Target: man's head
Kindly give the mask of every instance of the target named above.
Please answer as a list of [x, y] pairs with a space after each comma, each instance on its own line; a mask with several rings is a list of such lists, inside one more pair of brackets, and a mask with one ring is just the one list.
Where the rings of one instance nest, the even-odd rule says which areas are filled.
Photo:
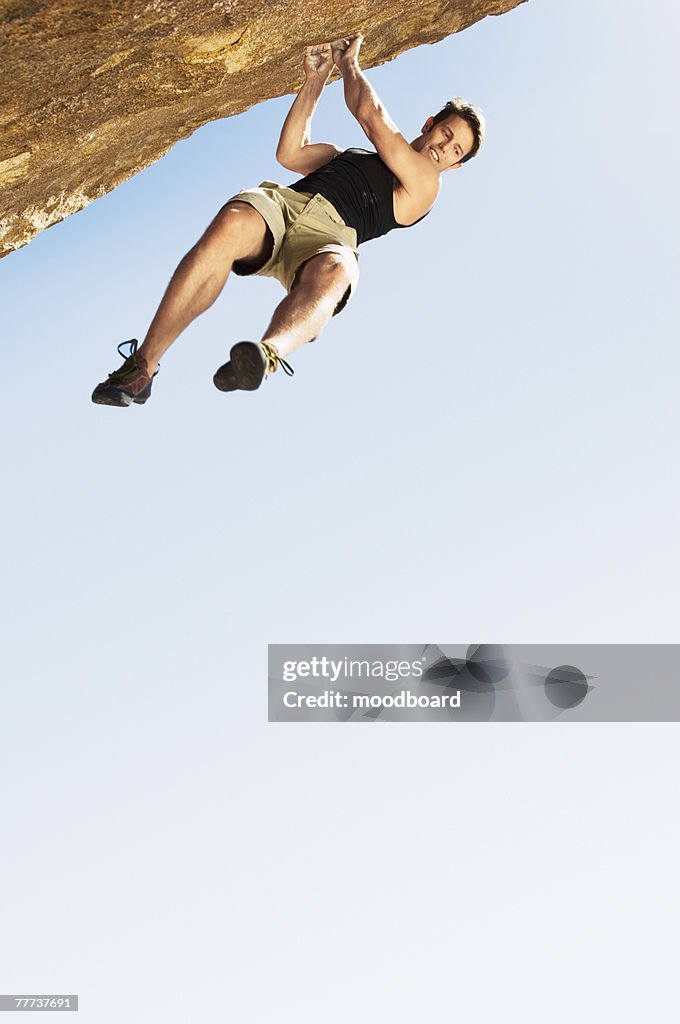
[[413, 148], [436, 163], [441, 171], [459, 167], [477, 154], [483, 145], [485, 136], [485, 124], [483, 115], [480, 109], [455, 96], [437, 114], [429, 117], [423, 126], [421, 135], [412, 144]]

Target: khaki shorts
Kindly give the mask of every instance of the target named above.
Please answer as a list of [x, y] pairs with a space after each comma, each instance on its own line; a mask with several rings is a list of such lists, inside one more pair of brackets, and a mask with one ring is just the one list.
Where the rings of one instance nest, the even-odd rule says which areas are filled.
[[301, 193], [272, 181], [263, 181], [257, 188], [245, 189], [234, 195], [227, 202], [237, 200], [249, 203], [263, 216], [271, 232], [274, 242], [271, 256], [265, 264], [255, 269], [242, 261], [235, 261], [232, 272], [242, 276], [251, 275], [275, 277], [289, 293], [294, 287], [296, 276], [303, 263], [313, 256], [325, 252], [335, 252], [343, 258], [350, 273], [350, 284], [333, 312], [334, 316], [344, 308], [357, 286], [359, 274], [358, 266], [359, 256], [356, 230], [346, 225], [332, 204], [320, 194]]

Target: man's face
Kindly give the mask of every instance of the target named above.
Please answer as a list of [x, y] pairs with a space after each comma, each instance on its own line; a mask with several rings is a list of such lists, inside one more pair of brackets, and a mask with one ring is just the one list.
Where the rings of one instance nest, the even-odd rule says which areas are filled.
[[455, 113], [433, 126], [433, 117], [428, 118], [422, 130], [423, 134], [412, 143], [413, 147], [442, 171], [461, 166], [461, 161], [474, 147], [474, 135], [472, 129], [466, 120]]

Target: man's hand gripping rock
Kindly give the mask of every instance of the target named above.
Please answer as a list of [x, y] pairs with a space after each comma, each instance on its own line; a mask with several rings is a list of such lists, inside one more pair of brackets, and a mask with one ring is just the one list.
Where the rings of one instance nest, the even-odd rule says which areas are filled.
[[363, 36], [360, 32], [347, 37], [336, 40], [330, 43], [333, 59], [341, 75], [345, 72], [346, 68], [355, 64], [358, 66], [358, 57], [360, 48], [363, 41]]

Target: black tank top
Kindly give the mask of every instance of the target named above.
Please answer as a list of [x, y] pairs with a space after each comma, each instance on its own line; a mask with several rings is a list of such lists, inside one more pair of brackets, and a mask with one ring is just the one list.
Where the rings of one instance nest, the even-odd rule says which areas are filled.
[[344, 151], [326, 164], [288, 186], [298, 192], [323, 195], [335, 208], [346, 224], [357, 231], [357, 245], [383, 235], [395, 228], [414, 226], [398, 224], [394, 218], [393, 209], [393, 192], [397, 179], [376, 152], [358, 148], [351, 148]]

